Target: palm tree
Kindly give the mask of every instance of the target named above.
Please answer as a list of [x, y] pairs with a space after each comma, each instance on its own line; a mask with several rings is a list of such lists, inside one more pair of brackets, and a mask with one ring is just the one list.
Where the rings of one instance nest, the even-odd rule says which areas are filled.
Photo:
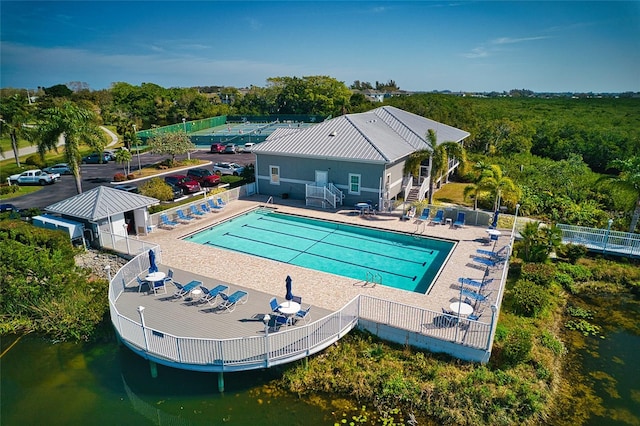
[[75, 179], [78, 194], [82, 193], [80, 170], [79, 164], [81, 159], [80, 148], [81, 144], [87, 144], [97, 152], [102, 152], [105, 146], [103, 135], [96, 122], [96, 115], [90, 110], [65, 99], [57, 105], [43, 111], [37, 127], [37, 133], [39, 137], [38, 150], [42, 158], [48, 150], [56, 150], [59, 138], [64, 136], [65, 154], [65, 159]]
[[442, 181], [442, 179], [448, 171], [449, 158], [454, 158], [461, 162], [466, 162], [466, 153], [464, 149], [460, 144], [451, 141], [443, 142], [437, 145], [437, 134], [433, 129], [429, 129], [425, 137], [430, 149], [420, 150], [413, 153], [407, 160], [404, 167], [405, 173], [409, 173], [415, 176], [419, 176], [419, 168], [422, 163], [428, 159], [430, 164], [429, 199], [429, 204], [433, 204], [433, 195], [435, 184], [438, 180]]
[[550, 226], [540, 226], [540, 222], [526, 222], [524, 229], [519, 233], [522, 237], [522, 245], [523, 249], [522, 258], [528, 262], [546, 262], [550, 253], [560, 246], [562, 239], [562, 231], [554, 225]]
[[521, 190], [511, 179], [503, 175], [501, 168], [497, 165], [491, 165], [488, 170], [485, 170], [482, 177], [477, 185], [482, 189], [493, 193], [495, 197], [494, 202], [494, 212], [500, 207], [501, 198], [514, 204], [521, 198]]
[[[26, 97], [16, 94], [4, 100], [0, 103], [0, 120], [1, 122], [0, 129], [3, 133], [8, 132], [10, 137], [12, 147], [17, 167], [21, 166], [19, 158], [18, 142], [18, 138], [28, 138], [28, 132], [25, 131], [25, 125], [28, 121], [29, 115], [27, 100]], [[2, 153], [1, 147], [0, 153]]]
[[116, 162], [123, 164], [123, 169], [125, 176], [130, 175], [130, 163], [132, 159], [132, 154], [127, 148], [118, 150], [115, 154], [115, 158]]
[[479, 161], [472, 166], [477, 171], [476, 179], [475, 177], [474, 182], [466, 186], [463, 191], [464, 200], [473, 195], [474, 203], [474, 210], [477, 210], [478, 204], [478, 198], [480, 194], [485, 191], [479, 185], [479, 183], [485, 175], [485, 172], [491, 170], [491, 165], [483, 161]]
[[636, 196], [635, 208], [632, 217], [629, 230], [631, 233], [635, 231], [640, 215], [640, 156], [635, 156], [625, 160], [615, 160], [610, 163], [609, 167], [614, 168], [620, 171], [619, 176], [611, 179], [612, 183], [618, 186], [629, 189], [635, 192]]

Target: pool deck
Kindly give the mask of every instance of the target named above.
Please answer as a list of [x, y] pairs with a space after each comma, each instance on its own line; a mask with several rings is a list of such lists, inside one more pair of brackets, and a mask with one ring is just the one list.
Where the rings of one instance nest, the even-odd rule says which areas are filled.
[[[251, 293], [247, 305], [239, 305], [234, 312], [217, 312], [210, 306], [194, 306], [182, 300], [169, 297], [176, 288], [169, 286], [169, 295], [148, 295], [129, 289], [118, 299], [118, 309], [130, 318], [137, 318], [136, 306], [146, 306], [145, 317], [147, 326], [180, 336], [223, 338], [250, 336], [265, 331], [260, 318], [269, 311], [269, 299], [274, 296], [283, 301], [285, 292], [285, 278], [289, 275], [293, 280], [293, 294], [303, 297], [303, 305], [312, 304], [312, 320], [339, 309], [359, 294], [390, 300], [439, 312], [460, 296], [459, 277], [482, 279], [485, 268], [471, 260], [477, 249], [490, 250], [493, 246], [486, 246], [479, 240], [487, 238], [486, 227], [466, 226], [457, 229], [446, 225], [418, 225], [416, 220], [400, 221], [401, 210], [387, 214], [359, 215], [350, 207], [334, 210], [326, 210], [304, 206], [304, 201], [279, 199], [269, 206], [283, 212], [384, 229], [412, 233], [418, 230], [422, 235], [453, 240], [457, 243], [447, 262], [426, 295], [379, 285], [367, 284], [363, 281], [316, 271], [226, 250], [185, 241], [181, 238], [226, 219], [263, 205], [266, 197], [254, 196], [231, 202], [221, 211], [170, 230], [159, 229], [139, 239], [160, 244], [162, 264], [159, 269], [173, 268], [176, 272], [176, 280], [183, 283], [193, 279], [200, 279], [209, 287], [220, 282], [228, 284], [231, 290], [244, 289]], [[494, 304], [502, 271], [500, 267], [491, 269], [489, 277], [496, 278], [483, 292]], [[502, 235], [496, 249], [506, 245], [510, 238], [510, 230], [501, 229]], [[485, 314], [480, 321], [489, 321], [489, 304], [484, 303]]]

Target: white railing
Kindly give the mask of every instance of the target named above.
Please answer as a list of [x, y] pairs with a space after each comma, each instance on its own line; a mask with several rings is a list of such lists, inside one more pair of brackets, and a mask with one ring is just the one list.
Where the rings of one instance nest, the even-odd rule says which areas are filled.
[[126, 236], [111, 233], [104, 231], [100, 231], [100, 245], [103, 249], [110, 250], [129, 255], [137, 255], [146, 252], [150, 249], [154, 249], [158, 247], [157, 244], [147, 242]]
[[133, 347], [150, 355], [157, 361], [194, 366], [202, 366], [210, 371], [222, 371], [256, 369], [293, 361], [313, 354], [327, 347], [343, 336], [357, 325], [358, 302], [356, 297], [340, 310], [309, 324], [259, 336], [230, 339], [206, 339], [176, 336], [144, 326], [139, 319], [128, 318], [118, 312], [116, 304], [118, 298], [124, 290], [126, 283], [131, 281], [149, 266], [149, 259], [145, 253], [137, 256], [118, 271], [111, 281], [109, 289], [109, 300], [112, 323], [122, 340]]
[[308, 184], [306, 186], [305, 196], [308, 203], [310, 199], [313, 200], [321, 200], [328, 203], [332, 208], [336, 208], [337, 202], [337, 198], [336, 194], [332, 193], [327, 187], [323, 186], [319, 186]]
[[608, 229], [592, 228], [562, 224], [556, 225], [562, 232], [562, 237], [563, 243], [569, 243], [586, 246], [590, 251], [599, 252], [603, 254], [608, 253], [623, 256], [635, 257], [640, 256], [640, 234], [616, 231]]
[[[360, 319], [366, 320], [447, 342], [486, 352], [492, 343], [490, 337], [495, 324], [493, 315], [491, 324], [476, 321], [460, 320], [463, 327], [433, 327], [434, 319], [444, 314], [425, 309], [362, 295], [356, 297], [339, 310], [309, 324], [259, 336], [228, 339], [208, 339], [176, 336], [143, 325], [140, 318], [132, 319], [121, 314], [117, 309], [116, 302], [128, 283], [149, 267], [149, 257], [144, 253], [135, 257], [115, 274], [109, 285], [109, 300], [111, 321], [119, 336], [126, 344], [149, 355], [150, 359], [173, 366], [206, 371], [236, 371], [262, 368], [290, 362], [321, 351], [356, 327]], [[452, 355], [456, 352], [454, 347]]]
[[345, 197], [343, 192], [332, 183], [328, 183], [327, 187], [331, 193], [332, 192], [335, 195], [337, 203], [341, 205], [342, 205], [343, 201]]

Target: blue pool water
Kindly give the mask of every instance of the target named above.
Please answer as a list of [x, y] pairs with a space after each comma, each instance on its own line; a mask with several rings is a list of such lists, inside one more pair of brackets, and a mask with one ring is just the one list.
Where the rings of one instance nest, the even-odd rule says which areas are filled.
[[380, 277], [382, 285], [425, 294], [454, 247], [454, 242], [411, 235], [274, 212], [261, 209], [241, 215], [185, 238], [191, 242], [240, 252], [306, 268], [365, 281], [368, 273]]

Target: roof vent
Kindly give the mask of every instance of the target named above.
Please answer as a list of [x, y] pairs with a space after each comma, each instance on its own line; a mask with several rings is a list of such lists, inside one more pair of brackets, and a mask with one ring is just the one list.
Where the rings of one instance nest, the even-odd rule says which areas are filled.
[[329, 135], [331, 137], [335, 137], [337, 135], [336, 131], [332, 131]]

